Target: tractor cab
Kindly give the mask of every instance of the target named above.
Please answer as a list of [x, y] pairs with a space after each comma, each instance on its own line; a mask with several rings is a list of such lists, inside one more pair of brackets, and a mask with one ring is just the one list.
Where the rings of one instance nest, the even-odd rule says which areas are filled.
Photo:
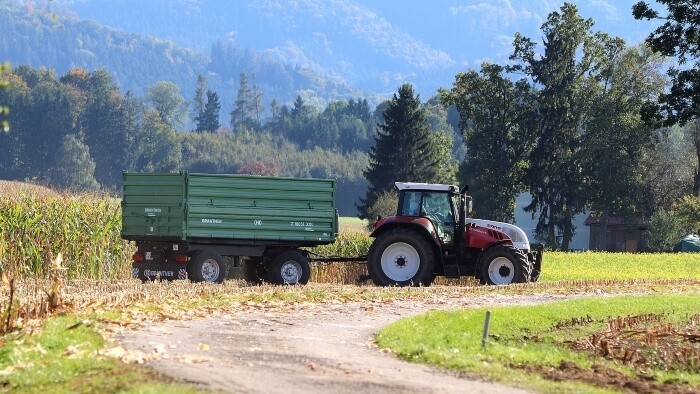
[[[399, 191], [397, 216], [404, 217], [426, 218], [430, 220], [438, 237], [443, 244], [449, 244], [453, 242], [457, 229], [457, 220], [461, 215], [467, 215], [471, 210], [471, 198], [465, 196], [455, 185], [399, 182], [394, 183]], [[459, 208], [466, 202], [464, 209]]]

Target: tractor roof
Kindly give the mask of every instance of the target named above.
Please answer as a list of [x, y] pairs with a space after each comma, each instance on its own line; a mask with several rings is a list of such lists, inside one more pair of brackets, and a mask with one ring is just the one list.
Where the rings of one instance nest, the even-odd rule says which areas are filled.
[[459, 188], [457, 186], [444, 184], [415, 183], [412, 182], [395, 182], [395, 185], [398, 190], [418, 190], [439, 191], [448, 192], [446, 191], [458, 192]]

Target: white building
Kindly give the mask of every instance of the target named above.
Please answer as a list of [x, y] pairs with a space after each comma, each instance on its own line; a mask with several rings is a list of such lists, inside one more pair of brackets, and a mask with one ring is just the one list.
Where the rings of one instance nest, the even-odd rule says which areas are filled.
[[[529, 204], [532, 199], [529, 193], [522, 193], [516, 197], [515, 224], [524, 230], [528, 236], [531, 243], [535, 243], [534, 231], [537, 221], [537, 216], [533, 219], [531, 213], [525, 212], [523, 208]], [[570, 250], [588, 250], [590, 234], [589, 227], [584, 224], [585, 220], [589, 216], [590, 212], [586, 212], [575, 216], [573, 223], [575, 227], [573, 239], [570, 244]]]

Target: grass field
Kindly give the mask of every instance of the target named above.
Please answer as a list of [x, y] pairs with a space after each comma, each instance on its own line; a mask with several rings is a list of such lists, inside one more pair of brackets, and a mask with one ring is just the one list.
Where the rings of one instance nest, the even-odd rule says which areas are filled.
[[599, 390], [650, 392], [694, 392], [700, 383], [700, 293], [681, 295], [631, 296], [612, 298], [582, 299], [535, 306], [493, 308], [488, 343], [482, 348], [485, 309], [473, 309], [450, 312], [437, 311], [400, 321], [386, 328], [376, 336], [377, 343], [407, 361], [426, 363], [546, 392], [595, 392]]

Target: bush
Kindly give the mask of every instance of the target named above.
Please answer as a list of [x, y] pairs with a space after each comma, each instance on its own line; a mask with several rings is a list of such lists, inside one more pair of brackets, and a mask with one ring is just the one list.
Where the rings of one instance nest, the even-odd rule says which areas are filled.
[[672, 250], [675, 244], [683, 234], [679, 219], [673, 212], [660, 209], [651, 216], [647, 239], [647, 245], [650, 250], [662, 252]]
[[395, 215], [396, 213], [398, 202], [398, 195], [395, 190], [391, 190], [385, 192], [378, 196], [377, 200], [367, 209], [367, 217], [370, 218], [370, 221], [378, 216], [386, 216]]
[[675, 215], [684, 234], [698, 232], [700, 228], [700, 197], [690, 196], [686, 196], [673, 204], [673, 210]]

